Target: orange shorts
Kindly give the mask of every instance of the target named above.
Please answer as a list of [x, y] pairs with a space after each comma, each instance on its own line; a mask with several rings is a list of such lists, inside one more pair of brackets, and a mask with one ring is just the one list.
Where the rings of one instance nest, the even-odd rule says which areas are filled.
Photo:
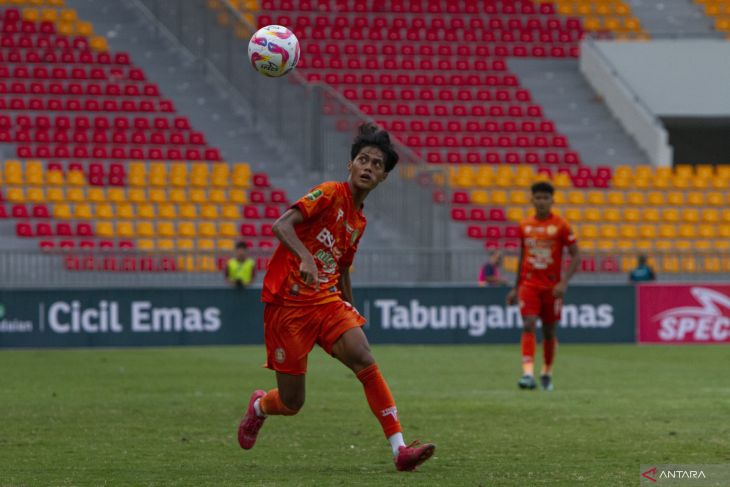
[[360, 327], [367, 321], [349, 303], [340, 300], [319, 305], [295, 307], [283, 306], [266, 303], [264, 313], [264, 336], [267, 353], [266, 367], [285, 374], [298, 375], [305, 374], [307, 369], [307, 358], [315, 343], [321, 346], [328, 354], [332, 354], [332, 347], [344, 332], [352, 328]]
[[520, 311], [522, 316], [538, 316], [541, 320], [543, 324], [554, 324], [559, 322], [561, 318], [562, 306], [562, 299], [553, 297], [553, 288], [544, 288], [525, 285], [519, 287], [518, 295]]

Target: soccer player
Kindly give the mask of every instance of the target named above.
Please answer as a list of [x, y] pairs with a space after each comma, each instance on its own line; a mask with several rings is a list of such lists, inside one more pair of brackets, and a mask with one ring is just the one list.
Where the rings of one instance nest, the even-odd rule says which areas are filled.
[[315, 343], [352, 370], [363, 385], [365, 395], [391, 446], [396, 468], [401, 471], [413, 470], [433, 455], [435, 444], [405, 444], [393, 396], [374, 359], [362, 327], [365, 320], [352, 305], [353, 301], [349, 270], [366, 224], [362, 210], [364, 201], [370, 192], [385, 180], [400, 158], [392, 146], [388, 133], [371, 124], [363, 124], [351, 147], [347, 182], [324, 182], [300, 199], [275, 222], [273, 229], [280, 243], [275, 251], [264, 279], [262, 297], [265, 303], [264, 320], [264, 335], [267, 354], [267, 367], [276, 371], [277, 387], [268, 391], [256, 390], [251, 395], [247, 410], [239, 426], [238, 437], [240, 446], [246, 450], [253, 447], [260, 429], [268, 416], [297, 414], [304, 404], [307, 357]]
[[[536, 382], [534, 376], [534, 361], [536, 340], [535, 333], [537, 318], [542, 320], [543, 350], [543, 364], [541, 374], [541, 389], [548, 391], [553, 390], [552, 369], [557, 344], [556, 326], [560, 319], [563, 300], [569, 280], [576, 272], [579, 262], [579, 252], [576, 239], [568, 223], [562, 218], [552, 213], [554, 189], [549, 182], [538, 182], [531, 186], [531, 199], [536, 214], [520, 223], [521, 250], [515, 287], [508, 294], [506, 303], [513, 305], [518, 300], [523, 322], [523, 330], [521, 340], [523, 374], [517, 385], [522, 389], [536, 389]], [[563, 250], [567, 246], [571, 259], [570, 265], [564, 277], [561, 278]]]

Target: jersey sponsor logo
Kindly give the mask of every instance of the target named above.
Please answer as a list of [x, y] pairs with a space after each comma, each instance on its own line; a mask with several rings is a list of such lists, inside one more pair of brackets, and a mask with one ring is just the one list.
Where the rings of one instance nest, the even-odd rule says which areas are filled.
[[316, 239], [321, 243], [327, 247], [331, 249], [335, 244], [335, 237], [327, 228], [323, 228], [317, 236]]
[[322, 272], [329, 274], [333, 274], [337, 267], [337, 263], [334, 257], [328, 252], [320, 248], [315, 254], [315, 258], [322, 263]]
[[308, 200], [313, 201], [317, 200], [318, 198], [322, 196], [323, 192], [319, 189], [316, 189], [305, 196]]

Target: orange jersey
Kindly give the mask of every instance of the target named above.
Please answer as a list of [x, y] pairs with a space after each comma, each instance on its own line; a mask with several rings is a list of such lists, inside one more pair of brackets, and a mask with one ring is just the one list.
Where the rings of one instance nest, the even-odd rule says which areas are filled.
[[547, 219], [539, 220], [533, 216], [521, 222], [519, 228], [522, 245], [523, 257], [520, 273], [520, 283], [537, 287], [549, 288], [555, 286], [560, 280], [562, 263], [563, 249], [575, 243], [576, 239], [568, 223], [562, 218], [551, 213]]
[[340, 269], [350, 267], [359, 243], [366, 226], [366, 220], [360, 208], [356, 208], [348, 182], [325, 182], [314, 188], [291, 207], [300, 210], [305, 220], [294, 228], [298, 237], [314, 258], [318, 269], [319, 289], [306, 285], [302, 279], [299, 272], [300, 260], [280, 242], [271, 260], [263, 282], [262, 301], [287, 306], [307, 306], [327, 303], [341, 299], [338, 284], [340, 276]]

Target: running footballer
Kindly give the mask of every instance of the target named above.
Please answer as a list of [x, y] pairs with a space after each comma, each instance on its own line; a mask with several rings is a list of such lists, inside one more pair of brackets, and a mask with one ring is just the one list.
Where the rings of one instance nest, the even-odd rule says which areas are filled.
[[270, 416], [297, 414], [304, 404], [308, 354], [316, 344], [352, 370], [363, 385], [367, 401], [391, 446], [396, 468], [402, 471], [412, 470], [432, 456], [435, 448], [434, 444], [405, 444], [393, 396], [371, 353], [368, 341], [362, 329], [365, 320], [352, 305], [353, 301], [349, 270], [366, 226], [366, 219], [362, 212], [363, 203], [369, 193], [385, 180], [400, 158], [392, 146], [388, 133], [371, 124], [363, 124], [351, 147], [347, 182], [324, 182], [300, 199], [274, 223], [274, 232], [280, 242], [272, 258], [263, 283], [262, 300], [265, 304], [264, 331], [268, 367], [276, 372], [277, 387], [268, 391], [256, 390], [251, 395], [247, 410], [238, 429], [239, 445], [246, 450], [252, 448], [265, 419]]

